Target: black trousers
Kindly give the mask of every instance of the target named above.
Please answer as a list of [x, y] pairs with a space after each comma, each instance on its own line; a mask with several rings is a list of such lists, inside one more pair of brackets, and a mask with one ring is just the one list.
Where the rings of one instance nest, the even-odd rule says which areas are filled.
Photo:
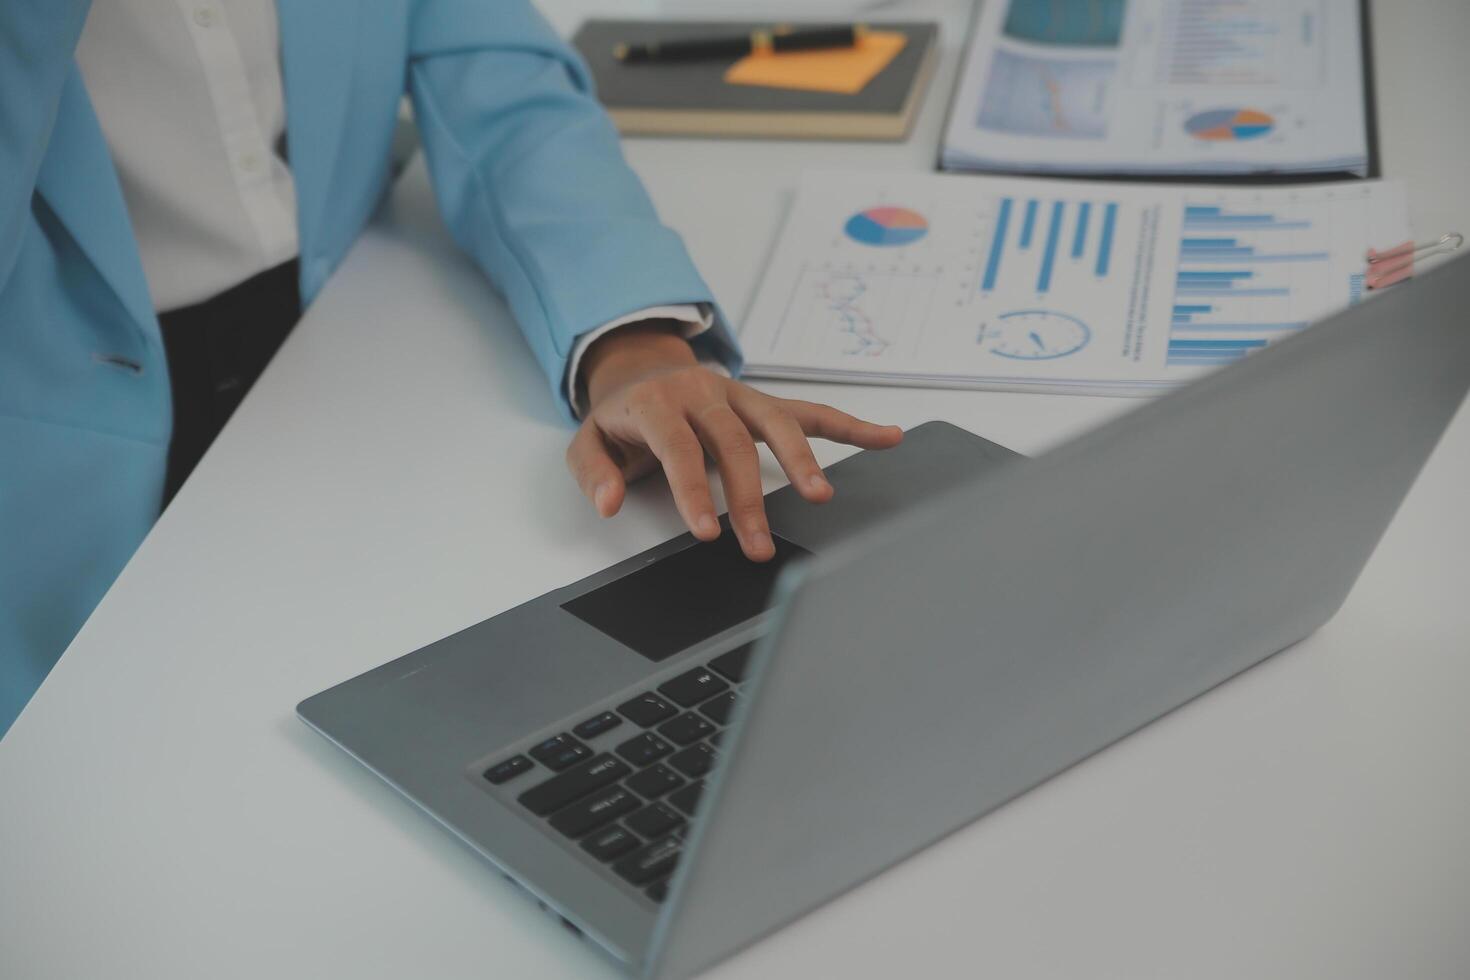
[[159, 315], [172, 393], [174, 427], [168, 455], [163, 503], [166, 507], [294, 327], [301, 313], [296, 259], [262, 273], [203, 302]]

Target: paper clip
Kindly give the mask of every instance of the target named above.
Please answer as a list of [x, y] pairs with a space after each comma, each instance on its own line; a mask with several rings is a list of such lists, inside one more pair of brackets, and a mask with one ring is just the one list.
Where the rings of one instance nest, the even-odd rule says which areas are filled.
[[1369, 249], [1367, 253], [1368, 269], [1365, 280], [1367, 288], [1374, 289], [1387, 287], [1410, 277], [1414, 274], [1414, 264], [1437, 254], [1452, 252], [1460, 248], [1464, 241], [1464, 236], [1457, 232], [1450, 232], [1433, 241], [1417, 244], [1407, 241], [1384, 251]]

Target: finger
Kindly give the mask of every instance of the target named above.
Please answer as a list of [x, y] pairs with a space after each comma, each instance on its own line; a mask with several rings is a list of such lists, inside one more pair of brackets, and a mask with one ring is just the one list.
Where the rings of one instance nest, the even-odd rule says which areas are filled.
[[618, 463], [626, 483], [632, 483], [660, 468], [660, 462], [646, 446], [635, 446], [631, 447], [615, 444], [614, 460]]
[[579, 428], [567, 450], [567, 464], [583, 493], [592, 503], [602, 517], [612, 517], [620, 509], [625, 493], [625, 482], [622, 472], [609, 453], [601, 434], [593, 422], [586, 422]]
[[867, 449], [885, 449], [898, 444], [903, 438], [902, 428], [893, 425], [883, 426], [862, 420], [827, 405], [797, 400], [780, 399], [779, 403], [800, 425], [803, 431], [809, 436], [852, 445]]
[[732, 394], [731, 405], [753, 433], [770, 447], [791, 483], [803, 498], [815, 503], [824, 503], [833, 496], [834, 490], [823, 474], [802, 427], [777, 401], [750, 389]]
[[754, 561], [764, 561], [774, 557], [775, 551], [764, 509], [763, 490], [759, 470], [759, 457], [754, 440], [742, 420], [728, 404], [717, 403], [706, 408], [693, 418], [695, 430], [716, 461], [725, 493], [731, 524], [746, 556]]
[[720, 530], [705, 471], [704, 456], [700, 441], [684, 418], [671, 412], [660, 412], [640, 418], [639, 425], [640, 434], [662, 466], [681, 515], [692, 533], [701, 540], [712, 540], [719, 536]]

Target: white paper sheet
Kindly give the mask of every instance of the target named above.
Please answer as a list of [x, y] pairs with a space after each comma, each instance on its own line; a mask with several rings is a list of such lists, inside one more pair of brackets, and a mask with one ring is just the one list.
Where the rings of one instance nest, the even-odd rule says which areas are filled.
[[955, 97], [942, 154], [945, 168], [1087, 174], [1128, 173], [1366, 172], [1368, 157], [1358, 0], [988, 0], [982, 8]]
[[1361, 181], [1286, 188], [1191, 187], [968, 176], [823, 171], [806, 174], [740, 338], [752, 375], [903, 384], [1141, 395], [1187, 381], [1304, 328], [1316, 318], [1364, 298], [1365, 250], [1398, 244], [1409, 237], [1404, 189], [1398, 182]]

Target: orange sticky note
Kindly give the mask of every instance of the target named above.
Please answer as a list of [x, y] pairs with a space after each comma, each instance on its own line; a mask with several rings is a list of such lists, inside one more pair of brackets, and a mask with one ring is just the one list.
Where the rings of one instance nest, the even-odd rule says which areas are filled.
[[858, 94], [906, 45], [907, 37], [903, 32], [869, 31], [853, 47], [779, 53], [763, 51], [746, 56], [730, 67], [723, 78], [726, 83], [849, 94]]

